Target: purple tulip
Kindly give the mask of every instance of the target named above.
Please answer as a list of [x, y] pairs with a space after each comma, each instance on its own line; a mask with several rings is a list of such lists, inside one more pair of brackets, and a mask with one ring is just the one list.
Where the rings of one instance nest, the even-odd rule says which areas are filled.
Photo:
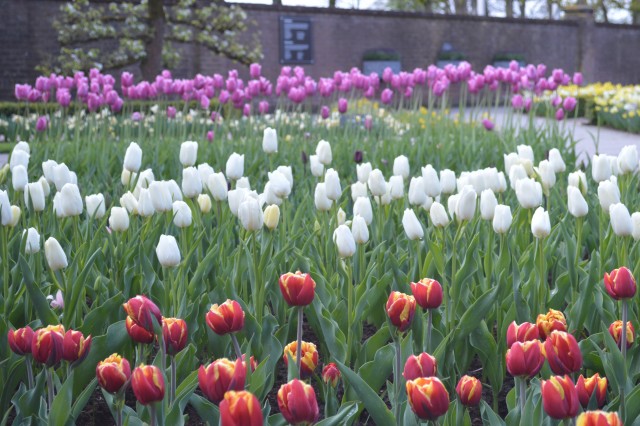
[[243, 105], [243, 114], [245, 117], [249, 117], [251, 113], [251, 105], [247, 103]]
[[39, 116], [37, 120], [36, 125], [36, 129], [38, 132], [42, 132], [46, 130], [47, 127], [49, 122], [47, 117], [45, 116]]
[[56, 100], [61, 107], [65, 108], [69, 106], [71, 101], [71, 95], [68, 89], [64, 89], [62, 88], [57, 90], [56, 95]]
[[176, 112], [177, 114], [176, 108], [172, 106], [168, 106], [166, 110], [166, 112], [167, 118], [172, 119], [176, 117]]
[[581, 86], [583, 83], [583, 76], [581, 72], [575, 72], [573, 76], [573, 83], [576, 85]]
[[575, 98], [571, 97], [568, 97], [564, 99], [563, 104], [563, 109], [567, 111], [568, 112], [570, 112], [574, 110], [577, 104], [577, 102]]
[[529, 112], [530, 111], [533, 104], [532, 98], [526, 98], [524, 103], [525, 111]]
[[15, 86], [14, 93], [17, 100], [21, 101], [25, 101], [29, 99], [29, 93], [30, 93], [32, 89], [30, 85], [26, 84], [16, 84]]
[[487, 131], [492, 131], [494, 128], [495, 127], [493, 122], [489, 119], [486, 119], [486, 118], [482, 120], [482, 124]]
[[383, 81], [388, 84], [389, 83], [390, 83], [394, 74], [391, 68], [390, 67], [386, 67], [383, 71], [382, 78]]
[[261, 65], [257, 63], [252, 63], [250, 66], [250, 74], [251, 78], [256, 79], [257, 79], [260, 77], [261, 73]]
[[89, 93], [87, 97], [87, 106], [88, 104], [89, 111], [94, 112], [98, 110], [102, 104], [102, 100], [100, 96], [95, 94], [96, 93]]
[[260, 102], [259, 103], [258, 107], [259, 113], [263, 115], [268, 113], [269, 111], [269, 102], [265, 100], [264, 100]]
[[393, 92], [390, 88], [386, 88], [382, 91], [381, 96], [381, 102], [386, 105], [390, 104], [392, 102], [393, 96]]
[[209, 130], [206, 136], [208, 141], [211, 142], [214, 140], [215, 132], [211, 130]]
[[135, 122], [139, 122], [142, 118], [142, 117], [141, 113], [136, 111], [132, 113], [131, 120]]
[[559, 106], [562, 104], [562, 98], [559, 96], [555, 96], [552, 100], [552, 106], [557, 108]]
[[347, 99], [343, 98], [340, 98], [338, 101], [338, 111], [342, 114], [346, 113], [347, 112], [348, 104]]
[[324, 120], [325, 119], [329, 118], [330, 114], [330, 110], [328, 106], [324, 105], [321, 109], [321, 116]]
[[123, 105], [124, 101], [123, 102], [122, 98], [118, 97], [114, 102], [114, 103], [110, 105], [111, 111], [114, 112], [118, 112], [122, 110]]
[[373, 120], [371, 115], [367, 115], [365, 118], [364, 122], [364, 126], [366, 130], [371, 130], [373, 124]]
[[356, 150], [354, 153], [354, 162], [358, 164], [360, 164], [363, 160], [363, 152], [359, 150]]
[[226, 90], [222, 90], [219, 95], [219, 101], [221, 104], [225, 104], [229, 101], [230, 95], [228, 91]]
[[523, 108], [524, 104], [524, 100], [522, 96], [523, 95], [517, 94], [514, 96], [513, 97], [511, 102], [513, 107], [513, 108], [518, 110]]
[[203, 94], [200, 98], [200, 105], [202, 109], [207, 110], [208, 110], [210, 105], [210, 101], [209, 98], [204, 95]]
[[562, 121], [565, 117], [564, 109], [560, 108], [556, 111], [555, 116], [555, 117], [557, 121]]

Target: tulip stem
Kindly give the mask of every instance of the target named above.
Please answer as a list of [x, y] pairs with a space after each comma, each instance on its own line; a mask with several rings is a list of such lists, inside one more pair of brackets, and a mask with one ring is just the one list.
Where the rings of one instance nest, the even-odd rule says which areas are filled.
[[46, 368], [47, 392], [48, 390], [48, 405], [49, 411], [51, 411], [53, 402], [54, 400], [54, 389], [52, 373], [52, 369], [50, 368]]
[[28, 354], [26, 357], [25, 355], [25, 360], [27, 372], [27, 377], [28, 381], [29, 389], [33, 389], [34, 385], [34, 379], [32, 367], [31, 358]]
[[302, 345], [303, 319], [303, 307], [299, 305], [298, 310], [297, 336], [296, 357], [296, 364], [298, 368], [298, 377], [301, 378], [301, 367]]
[[230, 333], [231, 338], [233, 343], [234, 348], [237, 358], [242, 358], [243, 354], [242, 355], [241, 349], [236, 336], [235, 337], [235, 333]]
[[619, 389], [620, 415], [624, 422], [625, 416], [625, 395], [627, 375], [627, 365], [626, 361], [627, 343], [627, 331], [628, 309], [628, 303], [627, 299], [622, 299], [621, 304], [622, 327], [621, 336], [621, 344], [620, 346], [622, 354], [623, 360], [623, 376], [625, 379], [625, 383], [619, 383]]
[[171, 359], [171, 372], [170, 393], [170, 404], [174, 403], [176, 398], [177, 372], [175, 357], [176, 356], [172, 356]]
[[398, 335], [394, 345], [396, 346], [394, 379], [395, 385], [395, 406], [394, 406], [397, 425], [399, 426], [402, 424], [401, 415], [400, 399], [401, 387], [401, 347], [401, 337], [402, 336]]
[[428, 354], [429, 353], [431, 344], [432, 326], [432, 322], [433, 310], [428, 308], [427, 313], [427, 333], [425, 345], [425, 350]]
[[156, 421], [156, 410], [155, 403], [151, 403], [149, 406], [150, 414], [150, 426], [154, 426], [157, 424]]
[[346, 365], [348, 366], [350, 361], [353, 336], [352, 330], [353, 326], [353, 320], [352, 316], [353, 308], [353, 301], [354, 297], [353, 292], [353, 288], [351, 274], [351, 266], [348, 262], [350, 261], [346, 259], [344, 264], [347, 277], [347, 279], [345, 283], [347, 292], [347, 316], [348, 320], [347, 325], [347, 344]]
[[521, 417], [522, 418], [524, 412], [526, 399], [526, 379], [523, 377], [518, 379], [519, 381], [519, 401]]

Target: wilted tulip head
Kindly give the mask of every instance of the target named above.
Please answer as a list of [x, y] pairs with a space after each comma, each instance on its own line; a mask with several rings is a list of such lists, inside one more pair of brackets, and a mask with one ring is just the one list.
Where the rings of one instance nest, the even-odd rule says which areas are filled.
[[99, 385], [109, 393], [115, 393], [121, 390], [124, 385], [128, 382], [131, 376], [131, 371], [129, 362], [124, 358], [115, 353], [104, 360], [99, 362], [96, 368], [96, 375]]
[[291, 273], [291, 272], [281, 275], [279, 279], [279, 286], [283, 296], [288, 305], [293, 306], [305, 306], [312, 303], [315, 293], [316, 284], [309, 274], [298, 271]]
[[[301, 376], [304, 378], [311, 376], [317, 367], [319, 360], [318, 352], [315, 344], [302, 341], [301, 360]], [[295, 363], [297, 355], [297, 341], [294, 341], [285, 346], [284, 351], [283, 360], [288, 367], [288, 358], [290, 357]]]
[[536, 326], [537, 324], [540, 339], [544, 340], [548, 337], [551, 332], [556, 330], [561, 331], [567, 331], [567, 324], [564, 315], [561, 311], [550, 309], [547, 314], [539, 314], [536, 320]]
[[610, 296], [616, 300], [627, 299], [633, 297], [636, 292], [636, 282], [630, 270], [625, 267], [621, 267], [613, 270], [609, 273], [605, 273], [604, 278], [605, 289]]
[[206, 323], [216, 334], [223, 335], [229, 333], [240, 331], [244, 326], [245, 314], [240, 304], [236, 301], [228, 299], [225, 302], [219, 305], [215, 304], [211, 306], [210, 310], [206, 315]]

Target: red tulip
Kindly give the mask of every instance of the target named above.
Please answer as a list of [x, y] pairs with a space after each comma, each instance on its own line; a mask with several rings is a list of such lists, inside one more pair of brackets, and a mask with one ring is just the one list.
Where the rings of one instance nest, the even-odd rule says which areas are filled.
[[436, 280], [429, 278], [424, 278], [417, 282], [418, 283], [411, 282], [411, 291], [418, 305], [425, 310], [438, 308], [441, 304], [443, 299], [443, 292], [441, 284]]
[[[611, 324], [609, 328], [609, 332], [612, 337], [620, 348], [621, 345], [622, 331], [622, 320], [616, 320]], [[627, 324], [626, 343], [627, 349], [633, 345], [635, 336], [635, 330], [631, 322], [628, 320]]]
[[551, 369], [555, 374], [560, 375], [568, 374], [579, 371], [582, 366], [583, 359], [580, 349], [576, 340], [571, 334], [561, 331], [553, 331], [548, 337], [544, 344], [544, 353]]
[[562, 331], [567, 331], [567, 326], [566, 319], [561, 311], [550, 309], [547, 314], [539, 314], [536, 320], [536, 324], [538, 328], [540, 339], [545, 340], [550, 333], [555, 330]]
[[623, 423], [616, 412], [592, 411], [588, 411], [580, 414], [577, 419], [576, 426], [623, 426]]
[[415, 298], [400, 292], [394, 291], [389, 296], [386, 306], [387, 313], [392, 324], [397, 327], [400, 332], [406, 331], [410, 327], [415, 312], [416, 304]]
[[426, 378], [418, 378], [414, 380], [408, 380], [406, 384], [406, 389], [408, 400], [413, 411], [421, 420], [435, 420], [447, 412], [449, 405], [449, 396], [446, 389], [440, 380], [436, 377], [430, 377]]
[[319, 412], [315, 392], [312, 386], [308, 385], [300, 380], [295, 379], [287, 383], [282, 385], [279, 390], [277, 396], [278, 407], [282, 415], [289, 424], [296, 425], [310, 425], [316, 422], [319, 416]]
[[29, 326], [25, 326], [27, 327], [16, 329], [17, 330], [10, 329], [8, 333], [8, 340], [9, 346], [12, 351], [18, 355], [25, 355], [31, 353], [31, 348], [34, 332]]
[[180, 352], [186, 345], [188, 336], [186, 323], [183, 319], [173, 318], [162, 318], [163, 334], [163, 338], [167, 354], [173, 356]]
[[613, 270], [611, 273], [605, 273], [604, 278], [605, 289], [610, 296], [616, 300], [632, 298], [636, 292], [636, 282], [630, 270], [625, 267], [621, 267]]
[[538, 327], [534, 324], [527, 322], [525, 322], [519, 325], [514, 321], [509, 325], [507, 332], [507, 348], [510, 348], [513, 343], [517, 341], [520, 342], [524, 342], [533, 340], [537, 340], [539, 337], [539, 332]]
[[[304, 377], [308, 377], [312, 375], [318, 364], [319, 358], [317, 349], [315, 344], [302, 341], [301, 360], [301, 375]], [[284, 354], [283, 358], [286, 366], [288, 366], [288, 361], [289, 355], [295, 362], [297, 355], [297, 341], [293, 341], [284, 348]]]
[[134, 370], [131, 379], [131, 383], [135, 397], [141, 405], [146, 405], [163, 400], [165, 392], [165, 384], [163, 375], [159, 368], [155, 366], [142, 364]]
[[474, 406], [478, 405], [481, 399], [482, 395], [482, 385], [480, 381], [476, 378], [468, 375], [464, 375], [459, 381], [456, 388], [456, 392], [462, 404], [466, 406]]
[[229, 391], [224, 394], [224, 398], [220, 404], [220, 418], [221, 426], [263, 426], [263, 421], [261, 407], [257, 398], [249, 392], [245, 391]]
[[198, 380], [199, 386], [205, 396], [215, 404], [219, 404], [222, 400], [226, 392], [231, 390], [240, 391], [244, 389], [246, 376], [246, 364], [239, 359], [234, 362], [224, 357], [213, 362], [207, 366], [200, 366], [198, 373]]
[[154, 330], [152, 317], [156, 317], [157, 324], [161, 326], [162, 316], [158, 307], [149, 299], [143, 295], [139, 295], [128, 300], [123, 306], [124, 309], [128, 316], [139, 326], [143, 328], [147, 331], [153, 334]]
[[96, 368], [96, 375], [99, 385], [109, 393], [117, 393], [127, 382], [131, 376], [131, 370], [129, 362], [124, 358], [117, 354], [113, 354], [104, 360], [99, 362]]
[[585, 410], [588, 406], [589, 402], [595, 390], [598, 408], [602, 408], [605, 402], [608, 380], [604, 377], [600, 378], [599, 374], [595, 373], [592, 377], [585, 379], [583, 375], [580, 375], [576, 384], [576, 389], [580, 403]]
[[86, 339], [80, 331], [68, 330], [65, 335], [63, 341], [63, 353], [62, 358], [67, 361], [81, 363], [86, 357], [90, 350], [92, 339], [89, 335]]
[[245, 313], [238, 302], [229, 299], [220, 305], [216, 304], [212, 305], [209, 312], [206, 315], [206, 323], [216, 334], [223, 335], [229, 333], [240, 331], [244, 326]]
[[51, 325], [35, 331], [32, 341], [31, 352], [35, 360], [48, 366], [51, 367], [59, 363], [62, 358], [63, 352], [63, 343], [65, 331], [63, 325]]
[[302, 273], [298, 271], [294, 273], [289, 272], [280, 276], [279, 282], [280, 290], [286, 302], [291, 306], [305, 306], [311, 304], [314, 298], [316, 284], [315, 282], [308, 273]]
[[544, 363], [545, 359], [542, 350], [542, 344], [536, 340], [524, 342], [515, 342], [506, 353], [506, 364], [508, 372], [515, 377], [530, 378], [538, 374]]
[[569, 376], [554, 376], [547, 380], [541, 380], [541, 391], [544, 411], [551, 417], [558, 420], [568, 418], [572, 418], [576, 416], [580, 406], [577, 392], [574, 384]]
[[[256, 369], [258, 364], [253, 355], [250, 358], [250, 362], [251, 370], [253, 373]], [[244, 354], [243, 353], [242, 358], [243, 363], [246, 362], [246, 354]]]
[[341, 374], [335, 363], [329, 363], [323, 368], [322, 373], [322, 378], [325, 384], [330, 385], [335, 388], [336, 387], [341, 376]]
[[403, 377], [407, 380], [413, 380], [422, 377], [429, 377], [436, 376], [437, 372], [437, 363], [436, 358], [425, 352], [418, 355], [413, 355], [409, 356], [404, 366]]
[[139, 343], [147, 344], [153, 342], [155, 335], [153, 331], [149, 331], [142, 327], [131, 317], [127, 316], [125, 323], [126, 329], [131, 338], [134, 342]]

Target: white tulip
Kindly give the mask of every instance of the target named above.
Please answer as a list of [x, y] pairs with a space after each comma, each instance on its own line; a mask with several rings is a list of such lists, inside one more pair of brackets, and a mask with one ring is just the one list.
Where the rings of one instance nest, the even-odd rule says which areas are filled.
[[226, 179], [223, 173], [219, 172], [220, 173], [215, 173], [209, 176], [207, 183], [207, 186], [214, 200], [219, 201], [223, 201], [227, 199], [228, 191], [228, 184]]
[[65, 184], [60, 192], [60, 200], [61, 206], [65, 216], [68, 217], [77, 216], [81, 214], [83, 210], [83, 201], [78, 188], [76, 184], [69, 183]]
[[379, 197], [374, 197], [375, 201], [379, 204], [385, 206], [383, 205], [388, 205], [391, 203], [392, 199], [390, 193], [390, 185], [387, 185], [387, 190], [385, 194], [383, 196]]
[[341, 225], [346, 223], [346, 212], [341, 208], [339, 208], [336, 217], [337, 215], [337, 221], [338, 225]]
[[384, 196], [387, 192], [387, 184], [382, 173], [379, 169], [375, 169], [370, 172], [367, 182], [369, 189], [373, 196], [378, 197]]
[[14, 191], [23, 191], [28, 182], [28, 176], [27, 169], [21, 165], [16, 165], [12, 170], [12, 182]]
[[30, 154], [24, 151], [20, 150], [16, 150], [14, 149], [11, 154], [9, 165], [10, 170], [13, 170], [16, 166], [21, 165], [27, 170], [29, 162]]
[[129, 215], [126, 209], [122, 207], [112, 207], [109, 219], [109, 226], [112, 231], [118, 232], [122, 232], [126, 231], [129, 227]]
[[8, 225], [9, 227], [13, 227], [17, 226], [21, 216], [21, 208], [15, 205], [12, 205], [11, 208], [12, 220]]
[[[183, 194], [180, 187], [175, 180], [171, 179], [172, 180], [165, 181], [171, 195], [172, 202], [177, 200], [182, 201], [183, 199]], [[191, 176], [195, 176], [195, 178], [199, 179], [199, 176], [195, 170]], [[189, 188], [192, 190], [194, 188]], [[184, 173], [183, 178], [184, 180]]]
[[290, 182], [285, 175], [281, 172], [276, 170], [276, 171], [268, 173], [269, 182], [271, 191], [279, 198], [287, 198], [290, 194], [292, 189]]
[[426, 195], [431, 197], [435, 197], [439, 196], [442, 190], [441, 184], [436, 171], [429, 163], [428, 165], [422, 168], [422, 173], [424, 188]]
[[542, 186], [546, 193], [548, 194], [549, 190], [554, 186], [556, 182], [556, 178], [554, 170], [552, 165], [548, 160], [544, 160], [539, 163], [538, 169], [537, 167], [536, 171], [539, 176]]
[[282, 204], [283, 199], [277, 196], [277, 195], [274, 191], [272, 182], [268, 181], [265, 185], [263, 193], [261, 195], [261, 204], [274, 204], [278, 206]]
[[601, 208], [608, 213], [611, 205], [615, 204], [620, 202], [620, 191], [616, 183], [612, 180], [605, 180], [600, 182], [598, 186], [598, 196]]
[[162, 267], [174, 267], [179, 265], [181, 260], [181, 254], [176, 240], [174, 236], [170, 235], [161, 235], [158, 244], [156, 248], [156, 252], [159, 262]]
[[602, 155], [605, 157], [609, 160], [611, 166], [612, 174], [612, 175], [617, 176], [620, 174], [620, 170], [618, 166], [618, 157], [613, 155]]
[[481, 215], [482, 219], [486, 220], [490, 220], [494, 219], [495, 209], [497, 205], [497, 201], [496, 197], [494, 193], [491, 189], [487, 189], [481, 192], [480, 207]]
[[588, 205], [582, 194], [579, 189], [573, 186], [567, 186], [568, 205], [568, 209], [571, 215], [575, 217], [583, 217], [587, 215], [588, 211]]
[[[61, 191], [65, 184], [73, 182], [72, 181], [71, 173], [65, 163], [61, 163], [56, 165], [53, 169], [53, 180], [57, 191]], [[45, 176], [46, 178], [46, 171]]]
[[45, 195], [42, 186], [40, 182], [36, 182], [27, 184], [25, 188], [24, 193], [25, 206], [30, 206], [30, 208], [37, 212], [43, 211], [45, 207]]
[[194, 166], [197, 160], [198, 142], [194, 141], [186, 141], [181, 144], [179, 156], [180, 162], [184, 167], [189, 167]]
[[137, 186], [138, 186], [142, 188], [149, 188], [150, 184], [154, 181], [155, 181], [155, 177], [153, 173], [152, 169], [147, 169], [141, 172], [140, 173], [137, 182]]
[[318, 160], [325, 166], [329, 165], [332, 161], [332, 154], [331, 145], [326, 140], [322, 140], [318, 142], [316, 149], [316, 155], [318, 156]]
[[130, 192], [125, 193], [120, 199], [120, 205], [126, 209], [131, 214], [137, 214], [138, 212], [138, 202], [134, 195], [129, 191]]
[[351, 257], [355, 253], [356, 247], [356, 243], [353, 235], [351, 231], [348, 226], [344, 225], [340, 225], [334, 232], [333, 239], [337, 247], [340, 258], [344, 258]]
[[8, 224], [12, 222], [13, 219], [11, 209], [11, 205], [6, 191], [0, 191], [0, 219], [3, 226], [8, 226]]
[[174, 201], [172, 206], [173, 216], [173, 223], [179, 228], [184, 228], [189, 227], [192, 223], [192, 213], [190, 207], [183, 201]]
[[244, 173], [244, 154], [240, 155], [234, 152], [227, 161], [226, 166], [226, 176], [232, 180], [236, 180], [242, 177]]
[[202, 191], [202, 184], [198, 170], [194, 167], [187, 167], [183, 169], [182, 176], [182, 192], [186, 198], [193, 198], [198, 196]]
[[124, 158], [123, 165], [124, 169], [132, 173], [137, 173], [141, 167], [142, 151], [139, 145], [135, 142], [131, 142], [126, 151]]
[[197, 166], [199, 176], [202, 183], [205, 186], [208, 181], [208, 179], [211, 174], [215, 173], [214, 169], [208, 164], [206, 163], [202, 163]]
[[398, 200], [404, 198], [404, 177], [397, 175], [395, 175], [390, 178], [389, 183], [389, 194], [393, 200]]
[[262, 228], [264, 219], [262, 210], [257, 200], [247, 196], [244, 201], [240, 205], [238, 211], [238, 216], [243, 227], [248, 231], [256, 231]]
[[619, 171], [623, 174], [630, 173], [634, 173], [638, 167], [638, 153], [636, 145], [628, 145], [623, 147], [619, 154], [617, 158], [617, 164]]
[[290, 166], [281, 165], [277, 167], [276, 171], [282, 173], [287, 179], [288, 180], [291, 187], [292, 189], [294, 182], [293, 175], [291, 166]]
[[424, 203], [420, 206], [426, 211], [429, 212], [432, 205], [434, 201], [434, 198], [430, 197], [426, 197], [426, 199]]
[[85, 202], [88, 216], [97, 218], [95, 219], [100, 219], [104, 217], [106, 210], [105, 206], [105, 202], [103, 194], [93, 194], [85, 197]]
[[149, 191], [154, 209], [159, 212], [164, 212], [171, 211], [173, 202], [171, 192], [168, 184], [164, 181], [153, 181], [149, 186]]
[[228, 191], [228, 197], [227, 197], [230, 210], [234, 216], [238, 216], [238, 211], [241, 203], [242, 203], [249, 192], [249, 190], [243, 188], [239, 188], [234, 190]]
[[48, 197], [50, 193], [50, 186], [48, 182], [44, 176], [41, 176], [39, 180], [38, 181], [42, 187], [43, 193], [45, 197]]
[[356, 166], [357, 178], [359, 182], [363, 183], [367, 183], [370, 174], [372, 170], [372, 168], [371, 163], [367, 162], [366, 163], [358, 164]]
[[360, 197], [368, 197], [368, 193], [367, 184], [359, 181], [351, 185], [351, 197], [354, 202]]
[[121, 184], [126, 187], [130, 185], [136, 179], [137, 175], [137, 173], [132, 172], [126, 169], [123, 169], [121, 173]]
[[631, 217], [633, 226], [633, 230], [632, 234], [633, 238], [637, 241], [640, 240], [640, 212], [636, 212], [631, 215]]
[[540, 183], [532, 179], [526, 178], [524, 179], [520, 179], [516, 181], [516, 194], [518, 201], [523, 208], [528, 209], [534, 208], [541, 205], [542, 201], [542, 188]]
[[30, 147], [27, 141], [20, 141], [14, 146], [13, 151], [14, 152], [19, 151], [23, 151], [27, 153], [28, 154], [30, 154]]
[[627, 207], [621, 203], [611, 204], [609, 211], [610, 215], [610, 222], [614, 232], [618, 236], [631, 236], [633, 233], [633, 225], [631, 217]]
[[[142, 217], [150, 217], [155, 213], [155, 209], [153, 203], [151, 193], [149, 189], [141, 188], [140, 191], [138, 200], [137, 205], [137, 213]], [[128, 212], [130, 210], [127, 208]]]
[[262, 147], [264, 152], [268, 154], [275, 153], [278, 151], [278, 142], [276, 130], [268, 127], [263, 130], [263, 136]]
[[372, 222], [373, 218], [373, 214], [371, 202], [368, 197], [359, 197], [355, 202], [353, 208], [353, 212], [354, 216], [358, 215], [362, 217], [369, 226]]
[[586, 195], [588, 190], [588, 185], [586, 176], [584, 172], [580, 170], [576, 170], [578, 171], [573, 172], [568, 175], [568, 185], [578, 188], [581, 191], [582, 195]]
[[400, 155], [394, 159], [393, 170], [393, 175], [397, 176], [401, 176], [404, 180], [408, 179], [410, 173], [410, 169], [409, 160], [406, 156]]
[[511, 168], [516, 165], [520, 165], [520, 158], [517, 153], [513, 153], [505, 154], [504, 155], [504, 160], [505, 168], [504, 170], [507, 175], [510, 175]]
[[565, 172], [566, 166], [561, 155], [560, 151], [556, 148], [552, 148], [549, 152], [549, 161], [555, 173]]
[[210, 197], [206, 194], [200, 194], [197, 199], [198, 204], [201, 212], [204, 214], [206, 214], [210, 212], [212, 207], [212, 202]]
[[453, 219], [456, 217], [456, 209], [460, 196], [460, 194], [453, 194], [448, 197], [447, 202], [447, 209], [450, 217]]
[[403, 215], [402, 222], [404, 230], [407, 236], [411, 240], [415, 240], [422, 239], [424, 235], [424, 231], [420, 223], [412, 209], [406, 209]]
[[280, 215], [280, 208], [276, 205], [273, 204], [268, 206], [264, 211], [263, 216], [263, 220], [264, 224], [268, 229], [273, 230], [278, 226]]
[[472, 220], [475, 214], [476, 206], [477, 195], [475, 191], [472, 186], [468, 185], [463, 188], [463, 189], [456, 205], [456, 218], [461, 221], [465, 221]]
[[531, 162], [532, 164], [535, 160], [534, 159], [534, 155], [532, 147], [528, 145], [518, 145], [517, 148], [518, 157], [523, 160], [527, 160]]
[[417, 177], [412, 177], [410, 181], [408, 195], [409, 203], [412, 205], [422, 205], [426, 202], [427, 196], [425, 192], [424, 179], [421, 175]]
[[362, 216], [356, 215], [353, 220], [351, 225], [351, 229], [354, 239], [357, 244], [366, 244], [369, 240], [369, 232], [366, 221]]
[[25, 254], [34, 254], [40, 252], [40, 236], [38, 232], [35, 228], [32, 227], [27, 230], [23, 231], [23, 239], [26, 232]]
[[538, 207], [534, 213], [532, 219], [531, 226], [531, 230], [533, 234], [536, 238], [541, 239], [546, 237], [550, 234], [551, 228], [549, 214], [543, 207]]
[[331, 208], [333, 201], [327, 197], [325, 183], [321, 182], [317, 183], [314, 194], [314, 201], [316, 209], [320, 211], [327, 211]]
[[454, 171], [448, 169], [440, 170], [440, 177], [439, 181], [441, 186], [441, 193], [446, 194], [453, 194], [456, 190], [456, 176]]
[[434, 226], [439, 227], [446, 227], [450, 221], [446, 211], [444, 207], [441, 203], [437, 202], [432, 202], [429, 212], [430, 218]]
[[511, 225], [513, 220], [510, 206], [506, 205], [497, 205], [494, 210], [494, 215], [492, 224], [495, 232], [499, 234], [503, 234], [507, 233]]
[[518, 180], [528, 179], [528, 175], [524, 167], [520, 164], [517, 164], [510, 168], [509, 179], [512, 189], [516, 189]]
[[592, 178], [597, 182], [601, 182], [609, 179], [612, 175], [612, 171], [611, 162], [606, 155], [594, 155], [592, 159]]
[[338, 172], [331, 168], [326, 171], [325, 176], [325, 187], [327, 198], [335, 201], [339, 198], [342, 192], [340, 181]]
[[324, 166], [320, 161], [318, 156], [316, 155], [312, 155], [309, 157], [310, 161], [310, 168], [311, 172], [314, 177], [319, 177], [323, 175], [324, 173]]
[[494, 188], [494, 192], [498, 193], [502, 193], [506, 191], [507, 189], [507, 185], [505, 175], [503, 172], [498, 172], [497, 178], [498, 178], [497, 182], [496, 183], [496, 188]]
[[61, 194], [60, 192], [56, 192], [55, 196], [54, 196], [52, 205], [53, 209], [54, 212], [57, 218], [61, 218], [66, 217], [66, 216], [63, 209], [61, 201]]
[[43, 161], [42, 166], [43, 174], [48, 183], [50, 184], [54, 183], [55, 179], [55, 169], [58, 165], [56, 161], [52, 160], [48, 160], [44, 162]]
[[55, 238], [51, 237], [46, 240], [44, 245], [45, 253], [45, 257], [47, 261], [49, 267], [52, 271], [56, 271], [67, 267], [68, 263], [66, 255], [58, 241]]

